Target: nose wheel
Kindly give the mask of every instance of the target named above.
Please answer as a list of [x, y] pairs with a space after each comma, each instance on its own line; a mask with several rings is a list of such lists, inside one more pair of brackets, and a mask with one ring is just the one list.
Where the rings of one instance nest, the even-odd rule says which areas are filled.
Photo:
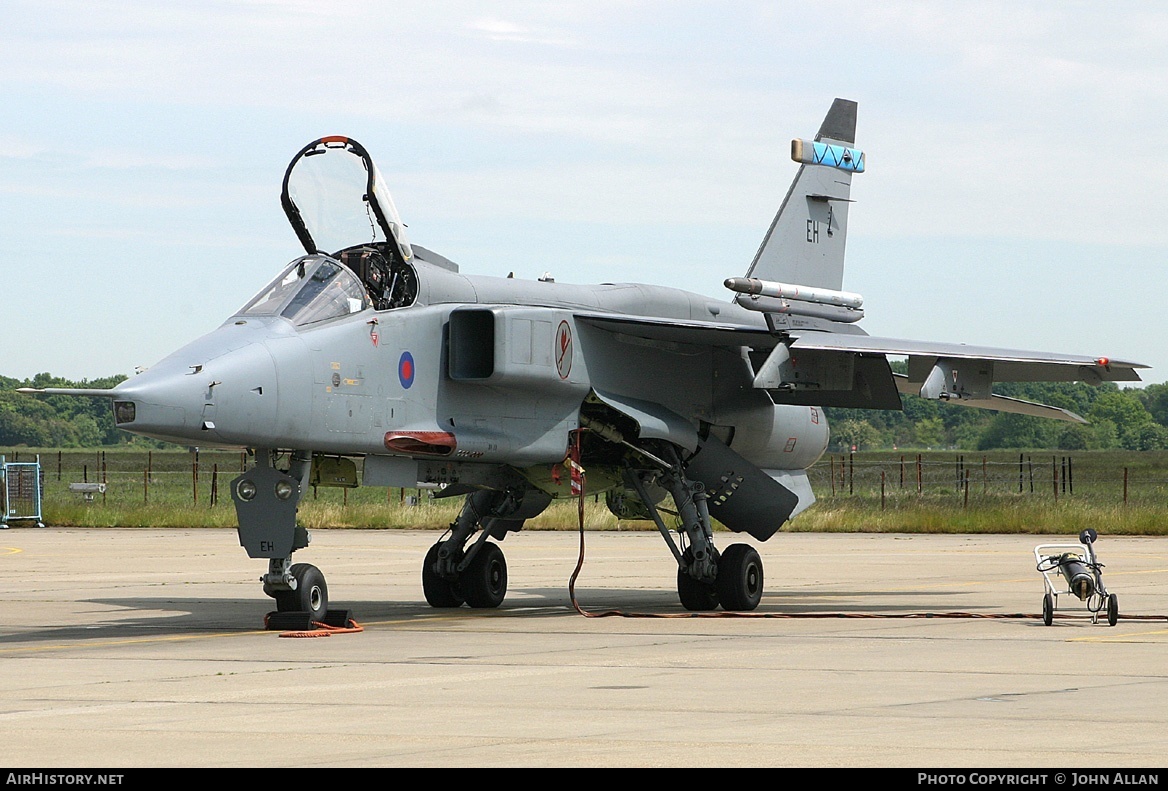
[[320, 621], [325, 618], [328, 608], [328, 593], [327, 586], [323, 573], [316, 567], [310, 564], [300, 563], [291, 566], [289, 570], [297, 585], [294, 590], [274, 588], [265, 582], [264, 593], [275, 598], [278, 612], [308, 612], [311, 621]]

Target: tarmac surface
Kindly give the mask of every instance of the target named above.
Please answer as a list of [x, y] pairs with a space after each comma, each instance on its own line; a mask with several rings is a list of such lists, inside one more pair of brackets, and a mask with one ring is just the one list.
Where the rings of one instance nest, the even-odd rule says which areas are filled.
[[[1108, 590], [1119, 595], [1120, 621], [1093, 624], [1081, 601], [1065, 594], [1050, 628], [1039, 617], [1044, 586], [1032, 556], [1035, 545], [1067, 537], [780, 534], [758, 547], [766, 565], [766, 596], [752, 617], [689, 617], [677, 601], [673, 560], [657, 533], [588, 532], [575, 594], [582, 609], [594, 613], [617, 610], [646, 617], [585, 617], [574, 609], [567, 589], [581, 548], [577, 533], [525, 532], [508, 537], [509, 594], [499, 610], [434, 610], [423, 602], [419, 567], [436, 532], [322, 529], [295, 559], [319, 566], [327, 577], [332, 608], [349, 610], [364, 631], [321, 638], [287, 638], [263, 629], [263, 616], [275, 607], [257, 583], [266, 563], [247, 558], [232, 530], [15, 528], [0, 533], [0, 763], [8, 767], [980, 767], [1163, 767], [1168, 740], [1168, 539], [1101, 536], [1096, 545]], [[719, 548], [742, 539], [718, 533]]]

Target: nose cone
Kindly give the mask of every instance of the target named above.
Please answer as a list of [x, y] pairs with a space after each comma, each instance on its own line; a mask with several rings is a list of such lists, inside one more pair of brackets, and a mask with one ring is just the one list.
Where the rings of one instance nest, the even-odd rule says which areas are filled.
[[150, 370], [117, 387], [118, 399], [114, 402], [115, 420], [119, 428], [149, 437], [182, 444], [191, 444], [192, 432], [196, 429], [195, 422], [201, 418], [201, 401], [197, 384], [178, 373]]
[[276, 402], [276, 380], [274, 362], [263, 341], [266, 333], [236, 325], [227, 325], [174, 353], [158, 364], [116, 387], [118, 395], [114, 405], [115, 419], [119, 428], [166, 441], [192, 445], [232, 445], [255, 446], [274, 423]]

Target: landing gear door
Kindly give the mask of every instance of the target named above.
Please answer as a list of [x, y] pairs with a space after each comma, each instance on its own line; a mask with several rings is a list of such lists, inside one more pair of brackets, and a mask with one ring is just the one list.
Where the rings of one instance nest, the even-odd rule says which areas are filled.
[[347, 137], [331, 136], [312, 142], [297, 154], [288, 167], [283, 182], [281, 203], [298, 237], [309, 254], [321, 253], [331, 255], [347, 247], [380, 242], [389, 242], [396, 246], [404, 261], [412, 260], [412, 251], [398, 212], [379, 172], [363, 146]]

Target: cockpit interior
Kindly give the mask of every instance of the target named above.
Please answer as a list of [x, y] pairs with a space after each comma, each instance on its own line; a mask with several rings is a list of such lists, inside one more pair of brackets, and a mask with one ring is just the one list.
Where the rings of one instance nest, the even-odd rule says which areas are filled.
[[419, 294], [417, 275], [413, 266], [394, 255], [395, 251], [391, 245], [383, 242], [354, 246], [341, 251], [334, 256], [315, 254], [304, 256], [294, 261], [271, 283], [258, 294], [239, 312], [243, 315], [281, 315], [299, 327], [359, 312], [371, 307], [378, 311], [411, 306]]

